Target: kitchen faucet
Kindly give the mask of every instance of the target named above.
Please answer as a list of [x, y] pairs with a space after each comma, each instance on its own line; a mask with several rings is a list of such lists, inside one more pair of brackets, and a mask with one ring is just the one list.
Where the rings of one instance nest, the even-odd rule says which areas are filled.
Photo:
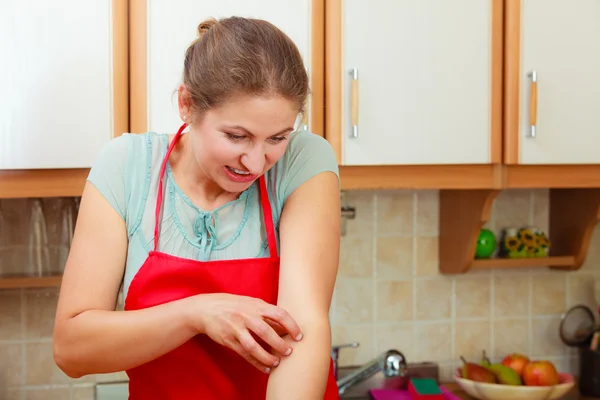
[[355, 348], [359, 346], [359, 342], [355, 342], [347, 344], [332, 347], [332, 357], [334, 364], [334, 373], [338, 388], [339, 395], [343, 394], [352, 387], [362, 382], [381, 370], [385, 378], [396, 377], [400, 377], [405, 375], [407, 371], [407, 364], [405, 356], [397, 350], [389, 350], [381, 354], [377, 357], [356, 370], [340, 379], [337, 377], [339, 352], [341, 348], [351, 347]]

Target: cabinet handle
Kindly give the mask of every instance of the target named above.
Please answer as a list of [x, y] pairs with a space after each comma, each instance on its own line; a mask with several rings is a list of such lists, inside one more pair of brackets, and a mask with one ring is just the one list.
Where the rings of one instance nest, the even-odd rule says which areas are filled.
[[531, 81], [530, 88], [530, 97], [529, 120], [530, 128], [529, 137], [536, 138], [537, 124], [537, 72], [534, 70], [527, 74]]
[[358, 137], [358, 96], [359, 98], [358, 89], [358, 68], [354, 68], [349, 71], [352, 76], [351, 95], [351, 120], [352, 128], [351, 137], [356, 138]]

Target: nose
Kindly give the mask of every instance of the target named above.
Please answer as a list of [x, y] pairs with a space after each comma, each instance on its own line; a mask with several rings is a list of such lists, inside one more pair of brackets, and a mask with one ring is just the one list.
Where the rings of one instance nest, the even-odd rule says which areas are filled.
[[258, 145], [257, 146], [253, 146], [253, 148], [241, 157], [241, 161], [245, 168], [247, 168], [250, 173], [254, 175], [260, 175], [263, 171], [266, 161], [266, 155], [264, 151], [262, 146]]

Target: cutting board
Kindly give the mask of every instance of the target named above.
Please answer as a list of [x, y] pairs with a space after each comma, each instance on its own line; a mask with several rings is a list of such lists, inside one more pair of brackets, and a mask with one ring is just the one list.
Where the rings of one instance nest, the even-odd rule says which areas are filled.
[[[381, 389], [374, 389], [369, 392], [374, 400], [412, 400], [411, 396], [409, 392], [405, 390]], [[460, 398], [450, 392], [442, 386], [440, 388], [444, 395], [446, 400], [460, 400]]]

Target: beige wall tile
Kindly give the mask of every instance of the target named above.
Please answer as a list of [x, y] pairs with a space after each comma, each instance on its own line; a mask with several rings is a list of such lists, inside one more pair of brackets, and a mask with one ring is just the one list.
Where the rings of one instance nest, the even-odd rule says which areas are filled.
[[26, 339], [33, 339], [52, 338], [56, 308], [58, 300], [58, 289], [32, 289], [25, 292], [26, 328]]
[[493, 352], [490, 356], [497, 358], [502, 358], [507, 354], [514, 352], [528, 354], [530, 345], [529, 336], [529, 323], [528, 319], [524, 318], [522, 319], [504, 319], [494, 321], [493, 332], [493, 341], [494, 343]]
[[416, 276], [435, 276], [440, 275], [439, 268], [439, 245], [437, 237], [416, 237]]
[[341, 239], [340, 250], [340, 260], [338, 274], [344, 277], [373, 277], [373, 241], [372, 237], [345, 237]]
[[95, 400], [95, 391], [93, 386], [86, 386], [84, 387], [73, 387], [71, 390], [71, 400]]
[[542, 317], [540, 318], [533, 318], [532, 323], [532, 332], [531, 357], [539, 358], [553, 356], [562, 357], [566, 355], [566, 346], [562, 343], [559, 334], [560, 317]]
[[381, 279], [400, 279], [412, 277], [414, 260], [413, 257], [413, 237], [380, 237], [376, 239], [377, 243], [376, 248], [376, 276]]
[[537, 189], [533, 191], [533, 212], [531, 225], [536, 228], [542, 230], [548, 234], [549, 232], [549, 204], [548, 189]]
[[69, 399], [70, 393], [70, 389], [67, 387], [63, 388], [59, 388], [37, 389], [28, 389], [26, 392], [26, 400], [62, 400]]
[[388, 192], [379, 192], [377, 195], [377, 236], [411, 236], [413, 233], [413, 191], [390, 191]]
[[435, 190], [424, 190], [417, 192], [417, 207], [416, 230], [416, 235], [421, 236], [437, 236], [439, 233], [439, 191]]
[[363, 236], [372, 237], [374, 233], [374, 195], [370, 192], [357, 191], [344, 193], [343, 200], [343, 204], [354, 208], [356, 212], [355, 218], [346, 220], [346, 236]]
[[567, 276], [568, 294], [566, 307], [571, 307], [580, 304], [586, 305], [594, 312], [598, 309], [598, 305], [596, 301], [594, 292], [595, 290], [595, 276], [590, 274], [570, 274]]
[[563, 273], [554, 273], [549, 275], [539, 276], [532, 280], [532, 314], [536, 315], [555, 314], [561, 314], [565, 312], [566, 302], [566, 275]]
[[373, 307], [374, 293], [373, 289], [374, 283], [372, 279], [346, 278], [339, 278], [336, 293], [335, 322], [339, 324], [352, 323], [360, 323], [373, 322]]
[[378, 355], [389, 350], [396, 350], [402, 353], [410, 363], [416, 357], [414, 331], [412, 324], [394, 325], [385, 324], [387, 325], [376, 325], [375, 330], [375, 354]]
[[530, 225], [530, 210], [532, 194], [530, 190], [504, 190], [499, 193], [494, 203], [494, 213], [495, 231], [500, 239], [502, 230], [508, 228], [518, 228]]
[[376, 284], [376, 322], [396, 322], [409, 321], [413, 319], [413, 281], [378, 281]]
[[449, 279], [430, 279], [426, 280], [416, 280], [416, 320], [432, 320], [449, 319], [452, 315], [452, 290], [453, 282]]
[[24, 371], [24, 364], [22, 354], [23, 344], [0, 344], [0, 388], [6, 387], [19, 386], [22, 382]]
[[456, 318], [460, 318], [491, 317], [490, 300], [491, 296], [490, 289], [490, 277], [462, 277], [457, 279], [455, 284], [456, 310]]
[[452, 331], [450, 323], [420, 323], [415, 326], [416, 350], [415, 361], [449, 361], [452, 356]]
[[0, 340], [20, 340], [23, 338], [22, 317], [21, 290], [7, 290], [5, 291], [0, 291]]
[[521, 316], [528, 315], [529, 311], [530, 279], [528, 276], [496, 276], [494, 279], [494, 317]]
[[491, 325], [489, 320], [481, 321], [457, 321], [454, 325], [454, 337], [455, 343], [454, 358], [459, 360], [461, 356], [469, 361], [478, 363], [482, 358], [484, 349], [488, 357], [491, 355]]

